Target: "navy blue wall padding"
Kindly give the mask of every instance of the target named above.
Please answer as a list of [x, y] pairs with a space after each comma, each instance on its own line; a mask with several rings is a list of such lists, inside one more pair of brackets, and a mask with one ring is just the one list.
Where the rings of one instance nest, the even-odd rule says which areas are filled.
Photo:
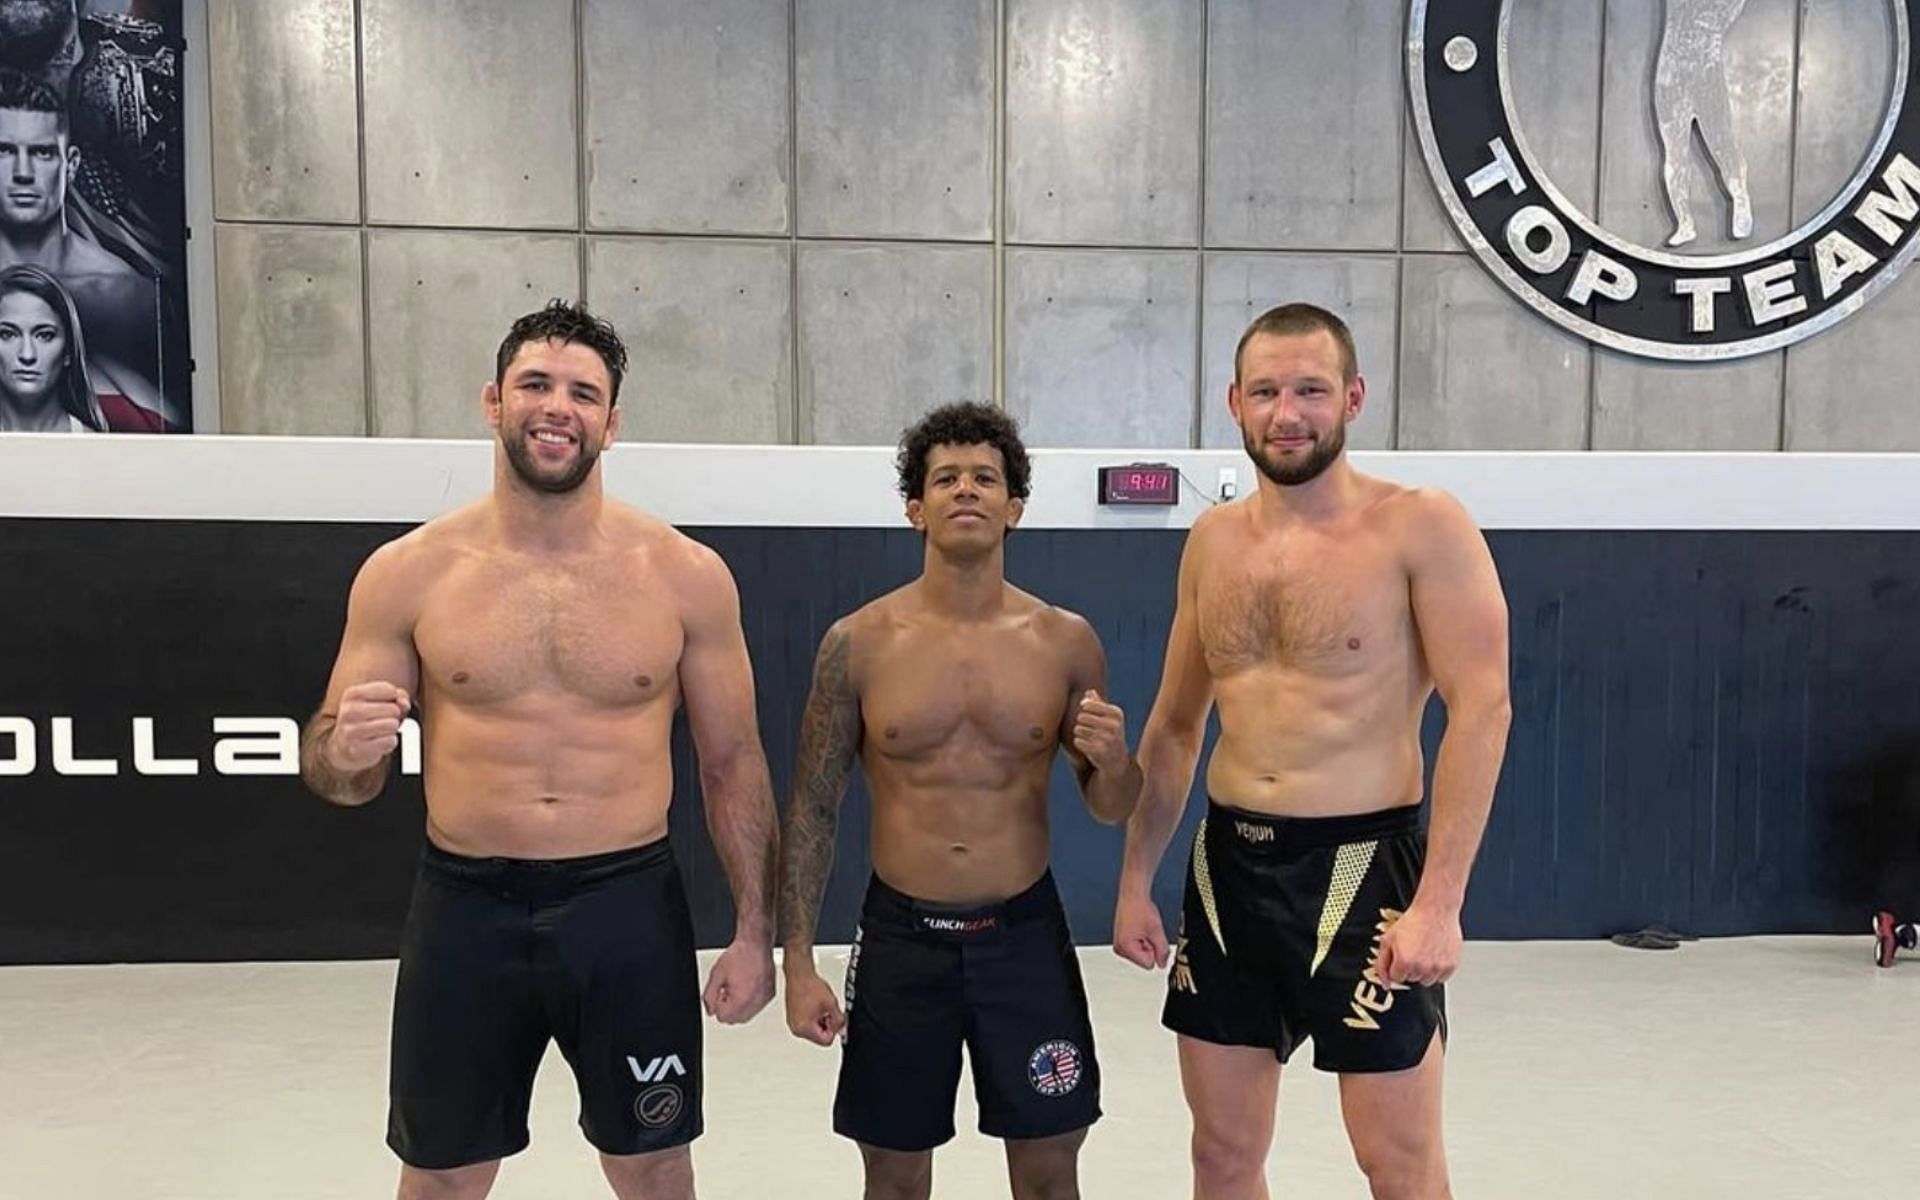
[[[1703, 934], [1862, 931], [1872, 904], [1920, 909], [1920, 533], [1501, 531], [1489, 535], [1511, 600], [1514, 719], [1509, 755], [1465, 915], [1472, 937], [1591, 937], [1656, 921]], [[423, 823], [418, 779], [397, 780], [375, 804], [345, 811], [308, 796], [292, 778], [224, 778], [211, 772], [214, 716], [307, 716], [323, 689], [358, 561], [400, 528], [379, 524], [0, 520], [0, 716], [27, 718], [37, 733], [38, 769], [0, 780], [0, 962], [337, 958], [392, 955]], [[740, 585], [766, 748], [783, 805], [816, 639], [837, 616], [915, 575], [921, 546], [910, 530], [692, 529], [727, 559]], [[1010, 540], [1007, 573], [1015, 583], [1090, 618], [1107, 646], [1113, 694], [1137, 737], [1158, 679], [1182, 531], [1025, 531]], [[1122, 837], [1089, 819], [1062, 764], [1053, 797], [1055, 870], [1079, 941], [1106, 939]], [[727, 888], [702, 826], [695, 767], [683, 728], [677, 728], [674, 831], [703, 945], [723, 940], [731, 923]], [[850, 937], [866, 870], [867, 796], [857, 785], [845, 806], [839, 858], [822, 917], [822, 942]], [[202, 773], [187, 779], [134, 774], [129, 722], [154, 716], [161, 755], [199, 758]], [[61, 777], [50, 768], [50, 720], [73, 717], [79, 754], [120, 760], [115, 777]], [[1174, 910], [1195, 803], [1156, 884], [1164, 908]], [[1436, 705], [1426, 725], [1429, 762], [1442, 724]]]

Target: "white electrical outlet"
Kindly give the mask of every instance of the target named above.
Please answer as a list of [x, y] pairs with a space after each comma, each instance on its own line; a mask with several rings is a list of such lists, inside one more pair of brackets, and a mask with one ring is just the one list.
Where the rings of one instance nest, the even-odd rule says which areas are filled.
[[1217, 497], [1223, 501], [1234, 499], [1238, 493], [1238, 473], [1235, 467], [1221, 467], [1218, 472]]

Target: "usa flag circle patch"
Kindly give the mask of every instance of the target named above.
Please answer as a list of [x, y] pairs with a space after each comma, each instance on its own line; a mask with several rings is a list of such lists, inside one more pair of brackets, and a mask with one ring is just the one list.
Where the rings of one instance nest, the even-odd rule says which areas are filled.
[[1055, 1097], [1066, 1095], [1077, 1087], [1083, 1074], [1083, 1063], [1080, 1051], [1070, 1040], [1053, 1040], [1042, 1044], [1032, 1054], [1029, 1061], [1029, 1079], [1035, 1090], [1044, 1096]]

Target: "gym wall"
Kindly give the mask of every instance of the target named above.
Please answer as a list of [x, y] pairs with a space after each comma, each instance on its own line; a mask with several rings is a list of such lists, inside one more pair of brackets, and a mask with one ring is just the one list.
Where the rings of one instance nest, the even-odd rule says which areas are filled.
[[[1920, 592], [1920, 471], [1903, 455], [1358, 454], [1360, 469], [1452, 489], [1487, 528], [1511, 604], [1514, 724], [1504, 773], [1464, 919], [1470, 937], [1584, 938], [1655, 921], [1706, 934], [1856, 931], [1886, 872], [1912, 868], [1920, 830], [1920, 642], [1911, 635]], [[318, 703], [339, 637], [349, 580], [374, 545], [488, 488], [492, 449], [484, 442], [354, 439], [20, 437], [0, 439], [0, 860], [0, 963], [392, 956], [424, 824], [418, 776], [402, 775], [370, 806], [339, 810], [303, 791], [287, 755], [294, 730]], [[765, 744], [782, 807], [817, 638], [834, 618], [916, 574], [921, 550], [893, 492], [891, 453], [880, 449], [618, 446], [606, 458], [610, 493], [669, 518], [721, 552], [739, 581]], [[1114, 696], [1136, 740], [1157, 684], [1182, 537], [1225, 467], [1252, 484], [1239, 451], [1166, 454], [1191, 482], [1178, 509], [1120, 512], [1095, 505], [1095, 468], [1129, 452], [1040, 451], [1028, 521], [1008, 542], [1011, 581], [1089, 617], [1106, 644]], [[1055, 772], [1053, 862], [1078, 940], [1107, 938], [1122, 837], [1090, 821], [1063, 766]], [[731, 927], [727, 889], [705, 834], [694, 762], [679, 730], [672, 829], [704, 946], [723, 942]], [[866, 871], [867, 798], [857, 785], [846, 805], [821, 940], [848, 939]], [[1173, 911], [1199, 786], [1155, 889]], [[1437, 707], [1426, 728], [1429, 759], [1442, 725]]]
[[[207, 76], [218, 315], [200, 314], [202, 392], [220, 399], [201, 427], [235, 433], [457, 437], [479, 433], [478, 392], [506, 322], [552, 295], [581, 295], [611, 316], [636, 345], [629, 433], [646, 441], [886, 445], [919, 412], [947, 399], [993, 399], [1020, 417], [1038, 446], [1231, 447], [1224, 401], [1234, 340], [1249, 318], [1285, 297], [1319, 300], [1351, 321], [1372, 391], [1354, 444], [1408, 450], [1920, 450], [1909, 382], [1920, 368], [1920, 286], [1905, 278], [1839, 327], [1789, 349], [1721, 365], [1660, 364], [1590, 347], [1507, 296], [1456, 238], [1436, 199], [1408, 121], [1403, 69], [1407, 0], [193, 0], [209, 35], [186, 62]], [[1657, 0], [1537, 0], [1512, 7], [1513, 102], [1544, 166], [1573, 204], [1645, 245], [1665, 236], [1658, 139], [1647, 97], [1664, 8]], [[1756, 205], [1756, 236], [1774, 236], [1821, 205], [1858, 164], [1888, 89], [1893, 5], [1751, 0], [1727, 45]], [[1726, 201], [1701, 159], [1699, 252], [1726, 245]]]

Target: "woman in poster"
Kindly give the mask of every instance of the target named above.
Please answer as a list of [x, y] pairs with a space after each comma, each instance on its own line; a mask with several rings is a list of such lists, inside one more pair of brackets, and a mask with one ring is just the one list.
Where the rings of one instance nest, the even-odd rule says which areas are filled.
[[190, 361], [186, 347], [184, 188], [180, 168], [180, 0], [0, 0], [0, 168], [7, 171], [5, 203], [0, 203], [0, 267], [20, 264], [41, 267], [60, 281], [75, 304], [90, 352], [86, 366], [102, 398], [108, 429], [161, 432], [190, 430]]
[[0, 431], [160, 432], [165, 428], [157, 410], [157, 396], [135, 374], [112, 364], [89, 360], [78, 315], [70, 294], [50, 273], [34, 266], [20, 265], [0, 270]]

